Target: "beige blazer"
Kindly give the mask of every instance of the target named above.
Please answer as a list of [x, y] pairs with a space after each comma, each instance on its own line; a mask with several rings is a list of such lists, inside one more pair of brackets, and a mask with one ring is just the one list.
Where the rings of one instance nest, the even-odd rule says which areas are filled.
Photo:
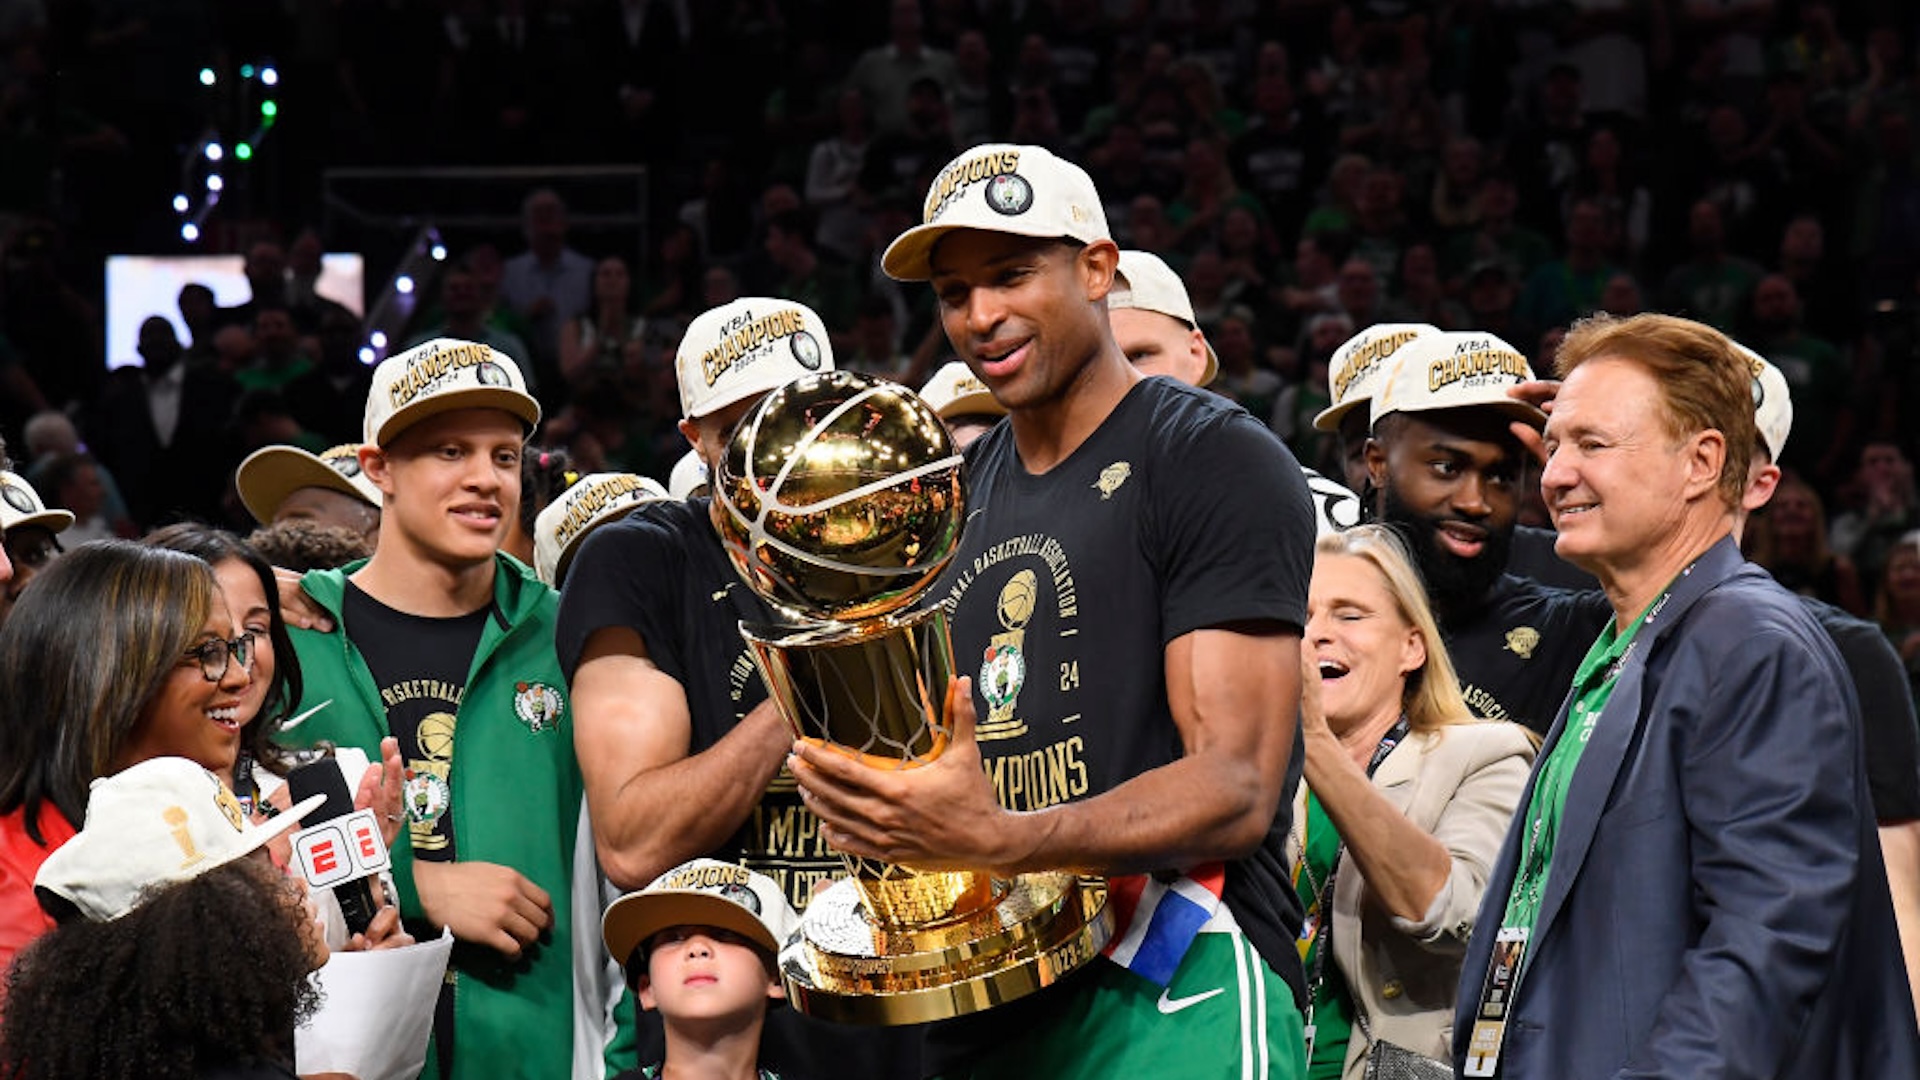
[[[1511, 722], [1491, 721], [1450, 725], [1438, 733], [1412, 735], [1391, 753], [1373, 775], [1373, 784], [1386, 800], [1445, 845], [1452, 858], [1451, 874], [1425, 917], [1417, 924], [1398, 919], [1368, 901], [1365, 882], [1348, 851], [1340, 857], [1333, 906], [1333, 957], [1359, 1009], [1365, 1010], [1373, 1036], [1439, 1059], [1449, 1058], [1456, 989], [1467, 939], [1472, 932], [1489, 872], [1524, 792], [1536, 749], [1523, 728]], [[1346, 1059], [1344, 1080], [1360, 1080], [1368, 1043], [1356, 1020]], [[1304, 819], [1306, 791], [1303, 783], [1295, 801], [1295, 822]], [[1300, 859], [1296, 829], [1287, 846], [1291, 866]]]

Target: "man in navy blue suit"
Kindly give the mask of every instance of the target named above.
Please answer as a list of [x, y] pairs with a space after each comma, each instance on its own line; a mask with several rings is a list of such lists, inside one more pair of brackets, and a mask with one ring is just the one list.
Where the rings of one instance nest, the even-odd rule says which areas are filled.
[[1687, 320], [1654, 315], [1578, 323], [1558, 352], [1561, 387], [1545, 432], [1543, 494], [1559, 534], [1556, 550], [1600, 579], [1615, 615], [1579, 668], [1490, 880], [1464, 968], [1454, 1036], [1454, 1060], [1462, 1076], [1601, 1078], [1615, 1077], [1816, 1078], [1920, 1075], [1920, 1044], [1866, 788], [1856, 698], [1832, 642], [1793, 596], [1742, 558], [1732, 536], [1756, 439], [1751, 369], [1723, 334]]

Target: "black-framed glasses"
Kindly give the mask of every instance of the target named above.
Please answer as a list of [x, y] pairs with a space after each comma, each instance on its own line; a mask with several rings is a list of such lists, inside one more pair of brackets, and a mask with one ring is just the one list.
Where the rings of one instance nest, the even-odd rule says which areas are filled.
[[250, 631], [230, 640], [215, 638], [204, 642], [186, 653], [187, 658], [197, 663], [204, 678], [210, 682], [219, 682], [228, 673], [230, 661], [237, 661], [243, 671], [251, 672], [255, 651], [255, 635]]

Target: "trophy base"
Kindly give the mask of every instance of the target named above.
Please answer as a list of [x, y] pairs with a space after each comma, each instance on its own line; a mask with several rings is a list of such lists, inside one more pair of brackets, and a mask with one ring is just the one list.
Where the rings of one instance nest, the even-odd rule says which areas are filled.
[[1049, 986], [1094, 958], [1107, 943], [1114, 929], [1105, 880], [1049, 871], [995, 883], [1003, 888], [995, 902], [979, 912], [941, 924], [900, 929], [875, 925], [861, 903], [859, 886], [845, 878], [822, 890], [809, 902], [797, 937], [780, 958], [789, 1002], [801, 1012], [835, 1022], [877, 1025], [902, 1025], [940, 1020], [978, 1012]]

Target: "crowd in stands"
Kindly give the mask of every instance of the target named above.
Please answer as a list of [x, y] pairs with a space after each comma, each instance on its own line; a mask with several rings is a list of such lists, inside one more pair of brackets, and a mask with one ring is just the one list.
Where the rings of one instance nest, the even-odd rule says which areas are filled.
[[[64, 539], [134, 534], [188, 516], [243, 529], [251, 524], [227, 478], [244, 455], [268, 443], [321, 448], [356, 438], [366, 387], [360, 305], [318, 295], [321, 170], [339, 165], [645, 164], [649, 176], [644, 249], [570, 226], [564, 193], [534, 183], [517, 194], [520, 230], [460, 237], [399, 346], [441, 334], [482, 341], [521, 359], [549, 418], [536, 438], [588, 471], [619, 468], [664, 479], [680, 451], [670, 356], [691, 316], [744, 293], [792, 297], [824, 316], [842, 364], [920, 385], [949, 355], [927, 292], [879, 273], [878, 250], [920, 216], [920, 193], [956, 149], [994, 139], [1045, 145], [1089, 168], [1121, 246], [1158, 252], [1183, 278], [1222, 369], [1213, 387], [1273, 424], [1306, 464], [1332, 473], [1334, 447], [1307, 422], [1326, 404], [1329, 353], [1356, 330], [1391, 320], [1494, 331], [1544, 369], [1563, 329], [1582, 313], [1663, 311], [1709, 322], [1766, 356], [1787, 375], [1798, 415], [1782, 500], [1751, 529], [1747, 547], [1796, 587], [1880, 620], [1920, 671], [1920, 516], [1907, 415], [1920, 393], [1920, 180], [1912, 129], [1920, 109], [1919, 19], [1903, 4], [1789, 0], [1592, 2], [1332, 0], [902, 0], [694, 3], [689, 0], [183, 0], [158, 4], [8, 4], [0, 29], [0, 426], [41, 494], [79, 519]], [[191, 286], [177, 300], [187, 341], [160, 317], [141, 327], [137, 356], [105, 357], [101, 260], [108, 252], [180, 250], [167, 209], [185, 144], [208, 122], [198, 68], [271, 57], [283, 72], [282, 121], [210, 245], [245, 255], [251, 299], [225, 308]]]

